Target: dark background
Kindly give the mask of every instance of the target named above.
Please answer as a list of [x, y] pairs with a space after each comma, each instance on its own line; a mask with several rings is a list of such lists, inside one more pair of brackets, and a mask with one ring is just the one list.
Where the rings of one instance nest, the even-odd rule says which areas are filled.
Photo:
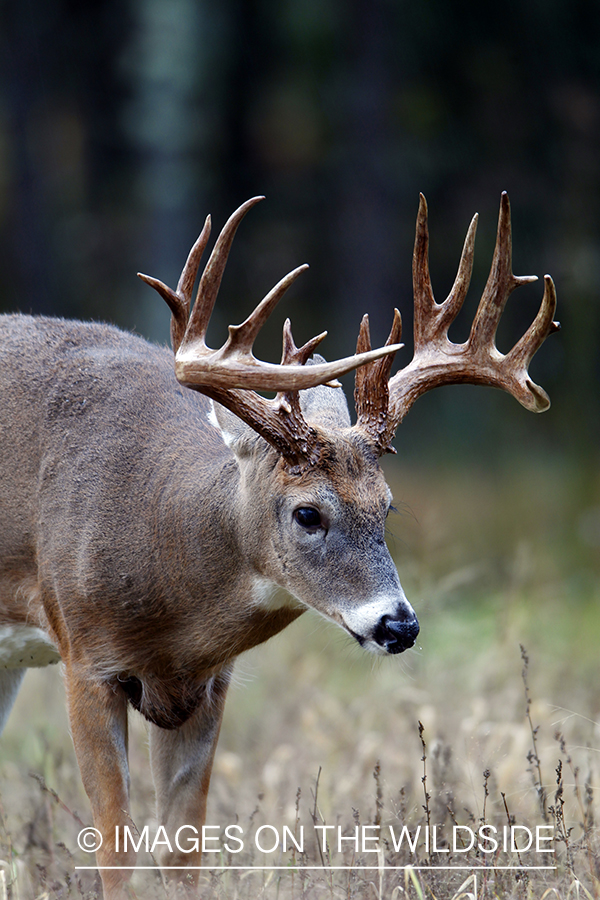
[[[442, 0], [219, 0], [5, 0], [0, 6], [0, 309], [110, 320], [160, 341], [168, 340], [168, 310], [134, 275], [139, 269], [173, 284], [208, 211], [216, 228], [247, 197], [263, 192], [268, 200], [250, 213], [237, 238], [215, 321], [213, 344], [222, 340], [226, 323], [239, 320], [286, 271], [305, 261], [311, 264], [257, 349], [277, 361], [282, 317], [291, 314], [298, 342], [327, 327], [330, 336], [323, 349], [328, 358], [351, 353], [362, 312], [370, 311], [375, 342], [385, 340], [394, 304], [404, 313], [406, 342], [410, 346], [411, 254], [419, 190], [427, 196], [430, 210], [432, 277], [438, 301], [450, 290], [470, 216], [481, 214], [472, 292], [452, 337], [464, 339], [491, 260], [500, 191], [508, 190], [513, 206], [515, 274], [553, 274], [557, 285], [562, 332], [549, 340], [532, 364], [532, 376], [552, 394], [552, 411], [534, 418], [497, 392], [465, 387], [444, 389], [421, 400], [396, 444], [409, 456], [472, 458], [532, 452], [591, 462], [597, 457], [600, 397], [598, 268], [600, 257], [600, 4], [591, 0], [510, 0], [501, 4]], [[514, 294], [499, 332], [499, 348], [507, 350], [532, 320], [543, 289], [539, 284]]]

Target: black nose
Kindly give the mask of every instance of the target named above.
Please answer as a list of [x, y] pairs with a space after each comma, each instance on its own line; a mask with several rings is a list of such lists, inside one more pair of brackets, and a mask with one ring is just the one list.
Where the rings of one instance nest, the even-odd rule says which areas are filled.
[[376, 642], [390, 654], [397, 654], [413, 646], [419, 633], [420, 627], [414, 612], [409, 618], [399, 619], [384, 615], [376, 627], [374, 637]]

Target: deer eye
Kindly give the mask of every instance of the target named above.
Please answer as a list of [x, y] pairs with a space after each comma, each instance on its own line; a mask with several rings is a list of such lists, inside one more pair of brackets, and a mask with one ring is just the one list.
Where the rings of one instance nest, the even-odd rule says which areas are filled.
[[310, 507], [302, 507], [294, 510], [294, 517], [300, 526], [308, 530], [316, 530], [321, 527], [322, 523], [320, 514], [317, 509]]

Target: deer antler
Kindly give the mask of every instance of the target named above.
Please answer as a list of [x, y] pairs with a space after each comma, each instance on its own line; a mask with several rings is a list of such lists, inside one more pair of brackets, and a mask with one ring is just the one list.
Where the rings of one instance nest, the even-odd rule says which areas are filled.
[[[294, 469], [315, 462], [320, 456], [321, 450], [316, 433], [303, 419], [297, 394], [298, 390], [332, 382], [339, 376], [375, 360], [395, 353], [400, 345], [388, 343], [385, 347], [364, 352], [330, 363], [320, 363], [305, 367], [305, 363], [327, 332], [313, 338], [299, 349], [294, 344], [288, 319], [284, 326], [282, 362], [278, 365], [257, 360], [252, 351], [255, 338], [266, 320], [287, 289], [308, 266], [302, 266], [289, 273], [270, 291], [241, 325], [229, 326], [229, 338], [219, 350], [207, 348], [205, 336], [235, 233], [246, 212], [263, 198], [255, 197], [243, 204], [230, 218], [220, 233], [200, 280], [196, 300], [190, 315], [191, 295], [201, 259], [210, 234], [210, 216], [206, 221], [201, 234], [191, 250], [175, 291], [156, 279], [139, 273], [139, 277], [158, 291], [172, 310], [171, 336], [175, 357], [175, 372], [180, 383], [203, 393], [230, 409], [273, 445]], [[277, 391], [277, 396], [271, 401], [257, 394], [256, 390]]]
[[[556, 294], [551, 276], [545, 276], [545, 289], [537, 316], [525, 334], [507, 354], [503, 356], [494, 343], [499, 321], [509, 296], [517, 286], [537, 280], [536, 276], [516, 277], [512, 272], [510, 205], [507, 193], [502, 193], [496, 243], [491, 269], [468, 339], [464, 344], [454, 344], [447, 336], [449, 327], [463, 304], [470, 282], [473, 260], [477, 215], [473, 218], [466, 237], [455, 282], [447, 299], [441, 304], [435, 303], [429, 273], [427, 211], [426, 200], [421, 194], [413, 258], [414, 314], [414, 355], [412, 361], [389, 380], [387, 359], [374, 364], [367, 375], [357, 371], [356, 382], [358, 425], [373, 438], [380, 453], [394, 451], [390, 444], [397, 427], [419, 396], [441, 384], [466, 383], [490, 385], [507, 391], [529, 410], [541, 413], [549, 407], [550, 401], [545, 391], [531, 380], [528, 371], [530, 361], [547, 336], [561, 326], [553, 320], [556, 304]], [[368, 322], [362, 326], [357, 349], [370, 349]], [[400, 334], [397, 309], [389, 340], [399, 340]]]

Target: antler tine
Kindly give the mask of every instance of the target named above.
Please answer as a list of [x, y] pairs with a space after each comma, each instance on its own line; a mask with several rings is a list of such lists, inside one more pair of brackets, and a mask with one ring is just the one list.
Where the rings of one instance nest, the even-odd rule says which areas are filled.
[[419, 196], [419, 206], [417, 218], [413, 259], [414, 327], [415, 342], [423, 340], [422, 330], [427, 317], [432, 309], [436, 306], [431, 283], [428, 260], [429, 246], [428, 217], [427, 202], [422, 192]]
[[443, 310], [439, 318], [439, 324], [446, 332], [462, 307], [470, 285], [473, 266], [475, 241], [478, 222], [478, 214], [474, 214], [466, 235], [455, 281], [446, 301], [442, 304]]
[[288, 289], [301, 273], [309, 269], [308, 265], [304, 264], [286, 275], [265, 297], [241, 325], [232, 325], [228, 327], [229, 337], [222, 351], [223, 357], [235, 354], [251, 354], [254, 342], [258, 333], [275, 307]]
[[172, 312], [171, 325], [171, 341], [174, 353], [176, 353], [184, 338], [188, 322], [191, 295], [199, 266], [200, 260], [209, 238], [211, 229], [211, 218], [209, 214], [206, 219], [202, 232], [191, 249], [179, 279], [176, 292], [162, 282], [150, 276], [138, 272], [138, 277], [157, 291], [167, 303]]
[[528, 367], [531, 360], [548, 335], [560, 329], [560, 324], [552, 320], [556, 310], [557, 300], [555, 287], [551, 277], [547, 274], [544, 278], [545, 287], [540, 307], [534, 320], [527, 331], [523, 336], [506, 356], [507, 365], [515, 372], [522, 389], [522, 395], [517, 396], [522, 405], [531, 411], [542, 412], [549, 408], [550, 400], [546, 392], [529, 378]]
[[327, 330], [311, 339], [299, 348], [295, 344], [291, 329], [291, 322], [288, 317], [284, 323], [283, 329], [282, 352], [281, 364], [286, 365], [297, 364], [304, 365], [317, 347], [327, 335]]
[[201, 258], [203, 254], [211, 232], [211, 216], [207, 215], [204, 226], [200, 235], [191, 249], [179, 279], [176, 293], [184, 300], [187, 316], [189, 313], [194, 283], [196, 279]]
[[512, 234], [509, 195], [504, 191], [501, 196], [501, 201], [495, 248], [489, 275], [473, 323], [469, 340], [470, 345], [493, 347], [499, 321], [509, 296], [520, 285], [537, 281], [537, 276], [515, 276], [512, 271]]
[[221, 231], [201, 277], [195, 303], [186, 330], [185, 343], [199, 343], [204, 347], [207, 327], [214, 307], [233, 240], [238, 227], [247, 212], [265, 197], [258, 196], [248, 200], [237, 209], [230, 217]]
[[466, 236], [456, 277], [447, 299], [441, 305], [435, 302], [430, 276], [428, 258], [429, 242], [427, 204], [424, 196], [420, 193], [420, 201], [417, 221], [413, 261], [414, 323], [414, 343], [416, 349], [445, 336], [449, 326], [463, 305], [470, 284], [474, 254], [474, 247], [478, 218], [477, 214], [473, 217]]
[[[390, 355], [382, 358], [370, 366], [357, 369], [355, 375], [355, 403], [357, 415], [357, 427], [369, 434], [374, 441], [380, 453], [390, 452], [396, 453], [390, 442], [394, 432], [388, 417], [389, 393], [388, 382], [394, 355]], [[367, 351], [371, 348], [369, 321], [368, 314], [362, 318], [356, 349], [357, 353]], [[402, 323], [399, 311], [395, 309], [392, 327], [385, 346], [399, 343], [402, 332]]]
[[[301, 408], [299, 391], [280, 391], [270, 404], [277, 413], [281, 424], [287, 432], [294, 435], [292, 443], [298, 456], [310, 464], [314, 463], [319, 459], [322, 445], [315, 431], [304, 419]], [[327, 333], [326, 331], [314, 337], [299, 348], [295, 344], [291, 328], [291, 322], [289, 318], [284, 321], [282, 343], [282, 365], [304, 365], [312, 354], [317, 345], [323, 340]], [[293, 469], [297, 471], [302, 468], [298, 466], [299, 459], [289, 459]], [[340, 382], [328, 382], [329, 387], [341, 387]], [[287, 450], [280, 451], [289, 458], [289, 446]]]
[[553, 321], [557, 303], [556, 290], [553, 280], [550, 275], [544, 275], [544, 292], [539, 310], [535, 319], [525, 334], [507, 355], [507, 358], [516, 363], [520, 362], [527, 366], [549, 333], [560, 330], [560, 323]]

